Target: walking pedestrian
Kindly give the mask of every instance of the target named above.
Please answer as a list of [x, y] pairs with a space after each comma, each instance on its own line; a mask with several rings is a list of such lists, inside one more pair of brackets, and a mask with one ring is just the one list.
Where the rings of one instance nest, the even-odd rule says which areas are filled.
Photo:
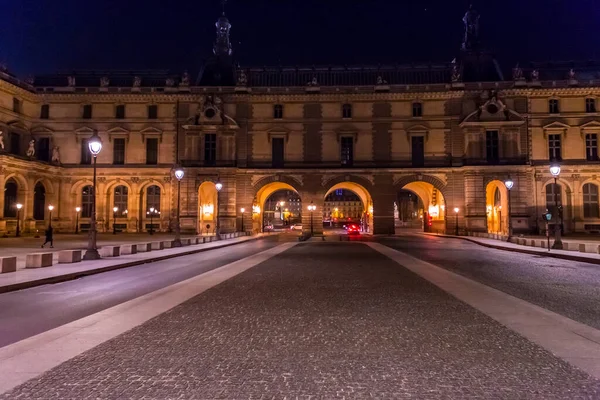
[[41, 245], [42, 249], [48, 243], [50, 243], [50, 247], [53, 248], [53, 230], [52, 226], [50, 226], [46, 229], [45, 234], [45, 240], [44, 244]]

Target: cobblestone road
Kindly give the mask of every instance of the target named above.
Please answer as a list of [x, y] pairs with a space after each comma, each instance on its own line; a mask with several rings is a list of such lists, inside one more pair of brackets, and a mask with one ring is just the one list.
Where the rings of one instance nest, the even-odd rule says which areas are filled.
[[0, 397], [6, 399], [141, 399], [261, 399], [448, 398], [557, 399], [600, 398], [600, 383], [437, 288], [362, 244], [309, 243], [298, 246], [216, 287], [135, 329], [91, 350]]

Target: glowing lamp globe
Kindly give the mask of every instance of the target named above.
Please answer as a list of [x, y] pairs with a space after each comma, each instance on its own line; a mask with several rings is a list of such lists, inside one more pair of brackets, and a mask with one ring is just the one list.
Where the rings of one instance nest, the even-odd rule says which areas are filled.
[[88, 147], [90, 151], [93, 156], [97, 156], [100, 152], [102, 149], [102, 143], [99, 136], [98, 137], [97, 132], [94, 132], [94, 133], [88, 142]]
[[49, 205], [48, 208], [51, 212], [54, 208], [54, 206], [53, 205]]
[[23, 206], [21, 203], [17, 203], [16, 206], [16, 207], [19, 211]]
[[215, 185], [217, 191], [220, 192], [223, 186], [224, 185], [220, 182], [217, 182]]
[[508, 179], [504, 182], [507, 189], [510, 190], [513, 188], [514, 184], [514, 182], [510, 179]]
[[561, 169], [559, 165], [555, 164], [550, 166], [550, 172], [553, 177], [558, 177], [561, 171]]
[[177, 168], [175, 171], [175, 176], [178, 181], [180, 181], [184, 176], [184, 170], [180, 168]]
[[454, 210], [455, 213], [458, 213], [459, 212], [459, 208], [457, 207], [455, 207]]

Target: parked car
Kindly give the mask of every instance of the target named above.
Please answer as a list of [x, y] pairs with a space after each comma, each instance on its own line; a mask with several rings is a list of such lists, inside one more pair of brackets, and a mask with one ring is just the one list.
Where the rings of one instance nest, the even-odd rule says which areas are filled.
[[269, 231], [273, 231], [274, 229], [273, 225], [271, 224], [269, 224], [264, 226], [264, 230], [265, 232]]
[[352, 234], [360, 234], [360, 228], [358, 225], [354, 224], [351, 224], [347, 226], [347, 231], [349, 235]]
[[290, 228], [292, 230], [300, 230], [301, 232], [302, 228], [302, 224], [300, 223], [295, 223], [297, 224], [293, 224]]

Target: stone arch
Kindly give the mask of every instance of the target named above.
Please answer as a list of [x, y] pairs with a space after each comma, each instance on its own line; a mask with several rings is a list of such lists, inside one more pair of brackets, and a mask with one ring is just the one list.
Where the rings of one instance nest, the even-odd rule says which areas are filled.
[[302, 182], [292, 177], [285, 175], [269, 175], [271, 176], [264, 177], [260, 179], [252, 185], [254, 189], [255, 194], [259, 192], [263, 188], [268, 185], [274, 183], [281, 183], [286, 184], [291, 187], [298, 192], [303, 188]]
[[217, 214], [219, 209], [219, 197], [216, 188], [216, 181], [211, 179], [206, 179], [199, 184], [197, 189], [198, 197], [198, 210], [197, 231], [201, 234], [211, 235], [216, 233]]
[[410, 175], [404, 176], [394, 181], [394, 187], [397, 192], [409, 184], [415, 182], [423, 182], [431, 184], [435, 188], [442, 193], [445, 199], [448, 199], [447, 186], [441, 179], [431, 175], [422, 175], [414, 174]]
[[29, 193], [29, 186], [27, 180], [22, 174], [16, 173], [10, 173], [12, 174], [8, 174], [5, 178], [5, 182], [6, 182], [12, 178], [13, 179], [17, 182], [19, 192]]
[[253, 231], [264, 231], [264, 226], [265, 204], [271, 195], [280, 190], [288, 190], [296, 192], [300, 197], [300, 202], [302, 202], [302, 197], [301, 192], [303, 185], [297, 180], [291, 177], [283, 175], [281, 176], [275, 175], [273, 176], [269, 176], [261, 179], [253, 185], [255, 194], [253, 202], [252, 211]]
[[503, 182], [497, 179], [491, 179], [485, 184], [486, 202], [486, 222], [488, 234], [489, 233], [508, 235], [509, 222], [508, 207], [508, 190]]
[[338, 185], [342, 183], [352, 183], [361, 186], [363, 190], [370, 194], [373, 190], [373, 183], [366, 178], [360, 176], [354, 175], [345, 175], [343, 176], [337, 176], [330, 179], [326, 181], [323, 185], [326, 193], [330, 193], [332, 187]]
[[47, 178], [45, 177], [41, 177], [43, 178], [37, 178], [34, 182], [34, 188], [36, 184], [41, 182], [44, 186], [47, 194], [52, 195], [54, 194], [54, 186], [51, 181]]
[[[162, 220], [165, 216], [168, 217], [168, 201], [166, 189], [163, 183], [155, 179], [148, 179], [142, 182], [141, 182], [138, 188], [139, 200], [138, 217], [139, 225], [138, 229], [141, 231], [145, 231], [150, 223], [150, 219], [154, 225], [158, 223], [161, 227], [158, 230], [162, 230]], [[153, 186], [160, 188], [159, 209], [160, 214], [156, 215], [151, 218], [147, 215], [148, 209], [147, 198], [148, 188]]]
[[115, 179], [106, 184], [104, 196], [105, 196], [105, 219], [107, 224], [114, 219], [113, 211], [115, 196], [115, 189], [120, 186], [127, 188], [127, 205], [125, 210], [118, 209], [117, 218], [123, 219], [128, 218], [130, 212], [135, 210], [134, 204], [136, 196], [130, 183], [123, 179]]
[[355, 176], [347, 176], [343, 177], [336, 177], [326, 182], [326, 190], [323, 197], [324, 200], [331, 193], [339, 189], [347, 190], [356, 194], [361, 200], [363, 208], [360, 220], [361, 225], [364, 232], [372, 232], [373, 228], [373, 198], [371, 194], [373, 187], [372, 183], [368, 180], [364, 178]]
[[[395, 192], [398, 193], [402, 190], [410, 191], [417, 196], [422, 204], [423, 208], [418, 210], [420, 222], [424, 231], [446, 231], [448, 220], [447, 216], [449, 211], [446, 207], [450, 206], [449, 201], [447, 186], [442, 180], [437, 177], [430, 175], [413, 174], [400, 177], [394, 181]], [[434, 197], [435, 191], [439, 192], [439, 196]]]

